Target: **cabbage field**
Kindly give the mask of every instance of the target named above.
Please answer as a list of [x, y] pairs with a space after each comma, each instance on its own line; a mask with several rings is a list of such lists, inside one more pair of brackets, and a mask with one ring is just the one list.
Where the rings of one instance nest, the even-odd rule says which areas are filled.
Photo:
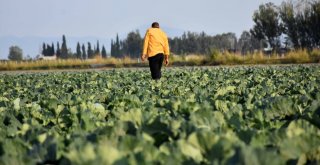
[[0, 74], [0, 164], [8, 165], [25, 164], [138, 164], [251, 164], [255, 165], [298, 164], [320, 164], [320, 65], [294, 65], [292, 66], [261, 66], [164, 68], [162, 80], [158, 81], [151, 80], [149, 69], [119, 69], [95, 71], [52, 72]]

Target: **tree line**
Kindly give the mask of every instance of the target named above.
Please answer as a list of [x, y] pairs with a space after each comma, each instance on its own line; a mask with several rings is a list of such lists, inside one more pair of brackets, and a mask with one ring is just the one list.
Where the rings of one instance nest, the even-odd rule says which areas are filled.
[[169, 39], [170, 47], [171, 51], [176, 54], [211, 54], [213, 50], [218, 50], [224, 52], [224, 51], [235, 52], [240, 49], [244, 54], [250, 51], [252, 52], [256, 49], [261, 49], [262, 46], [259, 43], [248, 31], [244, 31], [241, 35], [239, 39], [237, 38], [235, 33], [230, 33], [232, 32], [227, 33], [219, 34], [211, 36], [206, 34], [205, 32], [198, 33], [192, 32], [186, 32], [180, 37], [176, 37]]
[[61, 48], [59, 42], [57, 42], [56, 49], [55, 48], [53, 42], [50, 46], [50, 44], [43, 43], [42, 50], [42, 52], [41, 52], [43, 56], [52, 56], [56, 55], [58, 57], [56, 58], [67, 59], [73, 58], [82, 59], [91, 59], [96, 57], [97, 56], [104, 58], [108, 57], [107, 56], [107, 52], [104, 45], [100, 51], [100, 45], [98, 40], [96, 44], [97, 45], [93, 45], [93, 48], [91, 42], [87, 42], [87, 44], [83, 44], [81, 45], [78, 41], [76, 48], [76, 52], [72, 52], [67, 46], [66, 38], [64, 34], [62, 37], [62, 41]]
[[[251, 35], [248, 31], [244, 31], [238, 40], [235, 33], [225, 33], [212, 36], [208, 35], [204, 32], [199, 33], [193, 32], [184, 32], [182, 36], [178, 37], [168, 38], [171, 52], [174, 54], [182, 55], [187, 54], [210, 54], [213, 50], [227, 51], [231, 51], [242, 50], [243, 53], [252, 52], [256, 49], [260, 49], [262, 47], [259, 41]], [[138, 30], [129, 33], [125, 39], [120, 40], [117, 34], [116, 39], [111, 41], [111, 53], [110, 53], [112, 57], [120, 58], [125, 56], [133, 58], [138, 58], [141, 56], [143, 44], [143, 39], [140, 34]]]
[[293, 1], [289, 0], [283, 2], [280, 6], [276, 6], [276, 5], [272, 3], [268, 3], [260, 5], [258, 10], [255, 11], [253, 15], [253, 20], [255, 24], [250, 32], [253, 36], [259, 40], [265, 40], [272, 48], [279, 49], [282, 43], [281, 37], [285, 38], [284, 43], [285, 47], [291, 47], [297, 49], [308, 49], [319, 48], [320, 44], [320, 0], [301, 0]]
[[[171, 52], [175, 54], [181, 55], [188, 54], [210, 54], [213, 50], [228, 51], [232, 51], [241, 50], [242, 53], [252, 52], [257, 49], [261, 49], [265, 44], [265, 42], [261, 45], [259, 41], [252, 35], [248, 31], [244, 31], [238, 40], [236, 34], [231, 32], [227, 33], [219, 34], [212, 36], [208, 35], [204, 32], [199, 33], [193, 32], [185, 32], [181, 37], [168, 38]], [[100, 52], [99, 41], [92, 48], [92, 44], [88, 41], [87, 46], [82, 43], [82, 47], [78, 41], [75, 54], [67, 47], [65, 36], [63, 34], [61, 49], [58, 41], [57, 43], [56, 50], [53, 43], [49, 44], [43, 43], [42, 52], [43, 56], [51, 56], [55, 55], [59, 58], [66, 59], [70, 58], [87, 59], [91, 59], [97, 56], [101, 56], [103, 58], [107, 58], [107, 53], [105, 47], [103, 46]], [[116, 38], [111, 40], [111, 46], [110, 53], [111, 57], [120, 58], [126, 57], [137, 58], [141, 56], [143, 44], [143, 38], [138, 30], [129, 32], [125, 38], [121, 40], [117, 33]]]

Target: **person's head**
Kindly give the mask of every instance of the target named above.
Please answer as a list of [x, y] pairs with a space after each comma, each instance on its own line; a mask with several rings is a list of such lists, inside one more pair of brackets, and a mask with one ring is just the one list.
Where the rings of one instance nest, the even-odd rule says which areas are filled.
[[151, 26], [153, 28], [159, 28], [160, 27], [158, 22], [153, 22]]

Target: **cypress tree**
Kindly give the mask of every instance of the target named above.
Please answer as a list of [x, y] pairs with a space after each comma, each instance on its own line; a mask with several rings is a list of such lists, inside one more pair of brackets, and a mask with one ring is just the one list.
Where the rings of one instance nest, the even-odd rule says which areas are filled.
[[47, 51], [45, 50], [47, 50], [46, 45], [47, 44], [43, 43], [42, 48], [42, 55], [45, 56], [47, 55]]
[[61, 54], [61, 58], [65, 59], [68, 58], [68, 52], [66, 40], [65, 35], [63, 35], [62, 39]]
[[46, 56], [51, 56], [51, 46], [48, 44], [47, 43], [46, 50]]
[[88, 43], [87, 54], [89, 59], [93, 58], [93, 55], [94, 53], [91, 47], [91, 43], [89, 41]]
[[101, 50], [102, 58], [107, 58], [107, 55], [106, 50], [104, 46], [102, 46], [102, 52]]
[[80, 43], [78, 41], [76, 51], [76, 58], [81, 59], [82, 54], [81, 51]]
[[117, 34], [116, 38], [115, 49], [114, 47], [115, 50], [114, 51], [115, 57], [120, 57], [120, 43], [118, 34]]
[[95, 50], [95, 55], [96, 55], [100, 56], [102, 54], [100, 52], [99, 41], [97, 41], [97, 46]]
[[114, 44], [113, 40], [111, 40], [111, 44], [110, 53], [112, 57], [115, 57], [115, 55], [114, 52], [115, 54], [114, 49]]
[[82, 48], [82, 59], [87, 59], [86, 48], [85, 50], [85, 45], [83, 43]]
[[55, 50], [53, 42], [52, 41], [51, 48], [51, 54], [50, 52], [51, 56], [53, 56], [55, 55]]
[[57, 42], [57, 47], [56, 54], [57, 58], [61, 58], [61, 52], [59, 42]]

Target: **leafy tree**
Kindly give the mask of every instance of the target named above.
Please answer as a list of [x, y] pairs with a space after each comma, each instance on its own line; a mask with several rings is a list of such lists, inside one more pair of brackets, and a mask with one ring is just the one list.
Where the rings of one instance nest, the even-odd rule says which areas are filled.
[[254, 50], [260, 50], [261, 48], [260, 44], [258, 39], [257, 39], [248, 31], [243, 31], [241, 35], [237, 44], [237, 49], [242, 52], [240, 53], [244, 55], [247, 54], [248, 52], [253, 54]]
[[310, 11], [307, 10], [302, 13], [298, 13], [296, 17], [296, 21], [298, 26], [297, 25], [297, 30], [299, 41], [299, 47], [304, 48], [311, 48], [312, 42], [312, 36], [310, 36], [310, 19], [309, 21], [308, 16]]
[[124, 42], [125, 46], [125, 50], [123, 50], [129, 57], [138, 58], [140, 57], [142, 48], [142, 39], [138, 30], [137, 31], [133, 31], [129, 33], [128, 34], [126, 40]]
[[301, 48], [306, 46], [306, 42], [303, 38], [307, 37], [306, 31], [304, 30], [306, 25], [304, 24], [305, 22], [305, 18], [303, 13], [298, 12], [298, 10], [291, 1], [287, 1], [289, 2], [283, 2], [281, 6], [280, 12], [280, 16], [283, 23], [284, 24], [283, 33], [288, 36], [287, 39], [286, 43], [292, 43], [292, 45], [296, 48]]
[[228, 50], [233, 49], [233, 51], [236, 47], [236, 43], [237, 39], [235, 33], [223, 33], [223, 34], [219, 36], [218, 34], [218, 37], [220, 37], [218, 40], [220, 44], [220, 49], [222, 48], [224, 50]]
[[320, 1], [300, 0], [295, 2], [290, 1], [282, 3], [280, 13], [281, 18], [284, 25], [284, 29], [283, 34], [287, 35], [288, 43], [292, 43], [295, 48], [307, 48], [311, 49], [320, 45], [320, 29], [319, 31], [320, 23]]
[[309, 17], [309, 21], [310, 35], [312, 39], [313, 44], [311, 45], [314, 47], [320, 47], [320, 14], [320, 1], [315, 1], [311, 4], [311, 8]]
[[277, 6], [270, 2], [259, 6], [259, 10], [255, 11], [253, 16], [253, 20], [255, 24], [253, 28], [250, 31], [253, 36], [260, 40], [261, 40], [265, 39], [269, 44], [272, 48], [276, 48], [280, 46], [279, 39], [280, 36], [282, 32], [282, 26], [280, 22], [279, 13]]
[[12, 46], [9, 48], [9, 52], [8, 59], [10, 60], [19, 61], [23, 60], [23, 52], [21, 48], [17, 46]]
[[245, 54], [249, 53], [247, 52], [252, 50], [251, 40], [251, 36], [250, 32], [246, 31], [243, 31], [243, 32], [240, 37], [239, 40], [239, 48], [241, 52], [241, 54], [245, 55]]

